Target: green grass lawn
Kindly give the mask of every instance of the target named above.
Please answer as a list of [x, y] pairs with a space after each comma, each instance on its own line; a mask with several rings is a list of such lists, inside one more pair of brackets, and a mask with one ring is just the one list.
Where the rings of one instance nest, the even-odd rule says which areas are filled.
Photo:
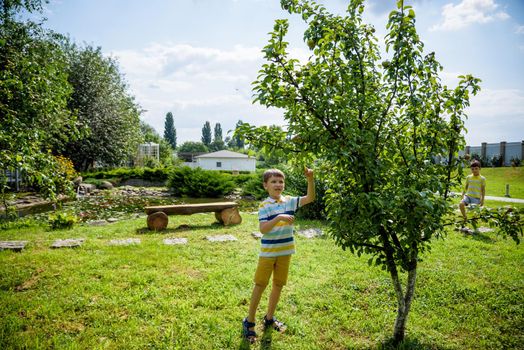
[[[247, 313], [259, 243], [249, 235], [257, 229], [257, 216], [243, 213], [243, 224], [232, 227], [216, 226], [212, 213], [170, 217], [170, 228], [164, 233], [145, 232], [145, 218], [122, 221], [102, 227], [79, 226], [70, 231], [50, 231], [36, 227], [0, 231], [0, 240], [30, 240], [29, 244], [23, 252], [0, 251], [0, 349], [249, 349], [240, 336], [242, 319]], [[450, 231], [446, 240], [435, 240], [432, 251], [419, 266], [417, 287], [408, 325], [406, 349], [516, 349], [524, 345], [524, 249], [512, 241], [500, 239], [493, 233], [466, 236]], [[336, 247], [330, 238], [308, 239], [297, 237], [297, 252], [292, 261], [289, 284], [284, 290], [276, 315], [289, 325], [286, 334], [265, 334], [264, 339], [250, 348], [257, 349], [380, 349], [391, 333], [395, 317], [395, 297], [388, 274], [380, 269], [368, 267], [366, 257], [358, 258]], [[81, 248], [51, 250], [49, 246], [55, 238], [87, 238]], [[209, 243], [203, 237], [211, 234], [231, 234], [238, 238], [237, 242]], [[142, 244], [135, 246], [108, 246], [109, 240], [117, 238], [141, 238]], [[185, 246], [167, 246], [161, 242], [167, 237], [187, 237], [190, 243]], [[301, 221], [297, 228], [322, 227], [322, 223]], [[257, 318], [262, 319], [268, 295], [266, 290]], [[188, 224], [190, 229], [176, 230], [180, 224]]]
[[[481, 168], [481, 175], [486, 177], [486, 195], [491, 196], [503, 197], [506, 193], [506, 184], [510, 184], [510, 196], [513, 198], [519, 198], [524, 199], [524, 167], [519, 167], [515, 168], [511, 167], [501, 167], [499, 168]], [[465, 169], [465, 175], [470, 175], [469, 169]], [[461, 187], [458, 191], [462, 191]]]

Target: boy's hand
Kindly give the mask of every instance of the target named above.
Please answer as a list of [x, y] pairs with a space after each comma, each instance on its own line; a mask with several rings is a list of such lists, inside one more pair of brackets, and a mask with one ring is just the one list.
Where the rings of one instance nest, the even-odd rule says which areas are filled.
[[306, 167], [304, 167], [304, 175], [309, 179], [314, 177], [314, 172], [313, 170]]
[[284, 221], [290, 224], [292, 224], [294, 221], [294, 217], [293, 215], [285, 214], [280, 214], [279, 216], [278, 214], [279, 221]]

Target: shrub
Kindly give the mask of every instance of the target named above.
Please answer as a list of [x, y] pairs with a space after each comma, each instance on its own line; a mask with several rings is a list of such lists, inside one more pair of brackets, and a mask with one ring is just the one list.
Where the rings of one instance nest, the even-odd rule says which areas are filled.
[[175, 196], [202, 198], [216, 198], [225, 195], [230, 194], [236, 187], [231, 175], [226, 174], [214, 171], [204, 170], [200, 168], [191, 169], [190, 167], [174, 168], [169, 176], [167, 185], [172, 191]]
[[521, 159], [517, 157], [512, 157], [511, 160], [511, 165], [514, 167], [519, 167], [521, 164]]
[[242, 179], [243, 182], [241, 186], [242, 190], [241, 194], [244, 196], [251, 196], [258, 200], [261, 200], [267, 197], [267, 193], [263, 186], [263, 173], [265, 169], [261, 170], [257, 170], [256, 173], [252, 174], [247, 177]]
[[109, 170], [85, 173], [82, 175], [86, 178], [103, 179], [107, 180], [112, 179], [118, 179], [122, 182], [131, 179], [141, 179], [149, 181], [164, 181], [168, 179], [169, 175], [174, 169], [170, 167], [165, 168], [163, 167], [155, 168], [151, 168], [145, 167], [143, 168], [120, 168]]
[[52, 230], [63, 229], [68, 229], [73, 228], [74, 224], [78, 222], [78, 218], [73, 214], [66, 212], [58, 212], [56, 213], [50, 214], [48, 218], [49, 223]]
[[490, 160], [491, 166], [496, 167], [502, 167], [503, 165], [503, 160], [502, 156], [497, 154], [498, 155], [494, 155]]

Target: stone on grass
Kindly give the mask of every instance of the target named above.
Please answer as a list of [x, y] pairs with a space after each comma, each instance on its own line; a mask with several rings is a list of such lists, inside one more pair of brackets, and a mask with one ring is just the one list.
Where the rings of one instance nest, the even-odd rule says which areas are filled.
[[93, 220], [95, 221], [90, 221], [89, 220], [88, 225], [93, 226], [102, 226], [107, 225], [108, 222], [105, 220]]
[[301, 236], [309, 239], [317, 237], [323, 236], [323, 232], [321, 229], [315, 228], [311, 228], [309, 229], [301, 230], [296, 233]]
[[51, 248], [72, 248], [81, 246], [85, 240], [86, 239], [67, 239], [63, 240], [56, 240], [51, 246]]
[[18, 252], [25, 248], [25, 247], [28, 242], [29, 241], [0, 241], [0, 251], [4, 250], [12, 250]]
[[211, 242], [220, 242], [233, 241], [237, 241], [237, 238], [231, 235], [215, 235], [213, 236], [206, 236], [206, 239]]
[[126, 239], [118, 239], [112, 240], [107, 244], [112, 245], [131, 245], [140, 244], [141, 242], [141, 240], [137, 238], [130, 238]]
[[188, 242], [187, 238], [166, 238], [168, 239], [164, 239], [163, 241], [165, 245], [184, 245], [188, 243]]
[[263, 236], [263, 234], [259, 232], [252, 232], [251, 235], [256, 239], [261, 239]]
[[481, 233], [486, 233], [495, 231], [491, 228], [487, 227], [479, 227], [477, 231]]
[[116, 218], [108, 218], [107, 221], [109, 223], [113, 223], [118, 221], [118, 219]]

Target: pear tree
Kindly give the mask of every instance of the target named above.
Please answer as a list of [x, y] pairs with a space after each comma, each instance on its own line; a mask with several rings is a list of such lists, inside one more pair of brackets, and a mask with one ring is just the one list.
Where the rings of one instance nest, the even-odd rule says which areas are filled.
[[[465, 162], [459, 155], [459, 150], [464, 149], [464, 123], [470, 96], [478, 93], [480, 80], [470, 75], [460, 76], [458, 85], [452, 88], [444, 85], [438, 75], [442, 68], [433, 52], [427, 53], [415, 27], [415, 11], [401, 0], [390, 14], [385, 39], [386, 58], [382, 58], [373, 26], [363, 22], [364, 0], [351, 0], [344, 16], [331, 14], [322, 5], [306, 0], [281, 0], [282, 9], [302, 17], [307, 26], [303, 38], [311, 53], [309, 60], [303, 62], [291, 57], [285, 38], [289, 24], [287, 20], [276, 20], [267, 45], [262, 51], [266, 60], [254, 84], [254, 100], [264, 106], [282, 108], [287, 129], [281, 133], [272, 133], [270, 128], [241, 124], [238, 133], [252, 144], [286, 150], [294, 161], [300, 163], [316, 161], [327, 190], [324, 197], [330, 234], [341, 248], [360, 256], [367, 255], [369, 264], [381, 267], [389, 273], [396, 294], [397, 311], [392, 340], [395, 345], [403, 341], [410, 308], [414, 297], [418, 266], [423, 253], [429, 251], [434, 238], [444, 236], [447, 226], [453, 223], [457, 214], [451, 198], [451, 190], [460, 183]], [[518, 242], [522, 232], [521, 214], [514, 210], [493, 214], [482, 212], [476, 218], [489, 221]]]

